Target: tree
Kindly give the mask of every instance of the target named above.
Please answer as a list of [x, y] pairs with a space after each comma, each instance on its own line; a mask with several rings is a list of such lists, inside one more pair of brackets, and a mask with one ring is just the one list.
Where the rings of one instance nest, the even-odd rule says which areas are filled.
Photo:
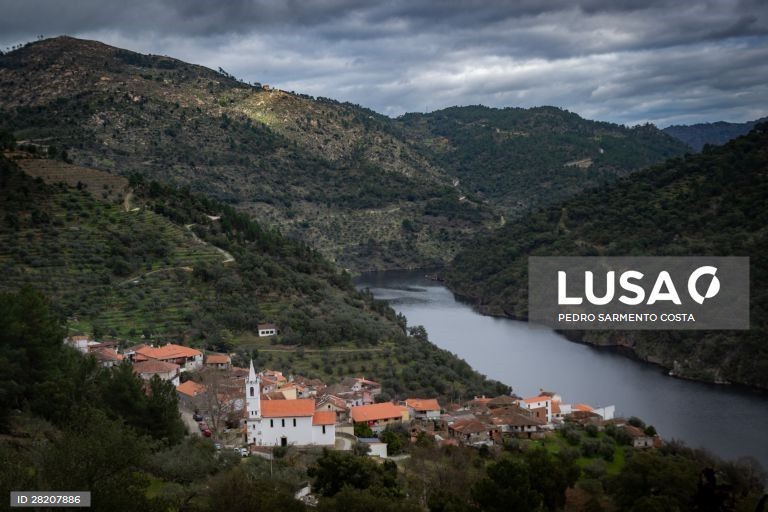
[[315, 479], [313, 486], [315, 490], [324, 496], [333, 496], [337, 494], [346, 486], [358, 489], [370, 489], [374, 494], [382, 496], [396, 496], [401, 493], [397, 485], [397, 466], [390, 460], [381, 465], [366, 457], [324, 449], [322, 455], [308, 471], [308, 475]]
[[179, 413], [178, 404], [178, 397], [174, 386], [170, 381], [165, 381], [155, 375], [150, 379], [145, 417], [147, 424], [146, 429], [153, 438], [160, 440], [169, 445], [176, 444], [182, 440], [186, 432], [186, 428]]
[[278, 483], [254, 478], [242, 466], [219, 474], [211, 480], [208, 494], [209, 508], [210, 512], [266, 512], [275, 511], [296, 512], [306, 510], [303, 504], [295, 499], [290, 489]]
[[[655, 451], [635, 452], [614, 480], [612, 485], [615, 498], [621, 509], [629, 509], [643, 498], [652, 496], [669, 498], [674, 502], [679, 510], [689, 510], [692, 499], [696, 491], [698, 473], [692, 461], [676, 455], [665, 456]], [[659, 500], [654, 500], [654, 505]]]
[[56, 371], [64, 348], [62, 343], [64, 332], [61, 327], [61, 320], [52, 312], [46, 299], [38, 292], [29, 287], [24, 287], [16, 294], [0, 294], [0, 429], [6, 429], [8, 414], [11, 409], [22, 409], [35, 397], [35, 386], [44, 382]]
[[334, 512], [338, 511], [351, 512], [419, 512], [423, 509], [415, 503], [400, 499], [394, 500], [390, 497], [378, 496], [367, 490], [362, 490], [346, 487], [332, 498], [321, 498], [318, 508], [318, 512]]
[[121, 511], [146, 510], [150, 508], [145, 493], [150, 481], [140, 470], [149, 452], [149, 445], [129, 429], [124, 428], [119, 421], [109, 419], [102, 411], [91, 409], [83, 414], [57, 439], [44, 448], [42, 452], [39, 489], [74, 489], [91, 491], [93, 508], [99, 510]]
[[543, 498], [539, 493], [532, 489], [530, 473], [527, 464], [523, 461], [505, 455], [502, 459], [488, 466], [487, 477], [476, 483], [472, 489], [472, 497], [482, 510], [489, 512], [506, 512], [511, 510], [530, 511], [541, 510]]

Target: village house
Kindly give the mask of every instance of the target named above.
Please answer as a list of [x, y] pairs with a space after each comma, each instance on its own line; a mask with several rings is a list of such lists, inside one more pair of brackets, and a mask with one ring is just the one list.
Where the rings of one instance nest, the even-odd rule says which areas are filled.
[[277, 326], [273, 324], [269, 323], [261, 323], [257, 325], [258, 337], [265, 337], [274, 336], [278, 334]]
[[192, 348], [174, 344], [168, 344], [160, 347], [156, 347], [144, 345], [133, 347], [125, 352], [134, 362], [139, 362], [151, 360], [161, 361], [178, 365], [182, 371], [190, 371], [200, 369], [203, 365], [203, 355], [201, 351]]
[[468, 418], [455, 421], [448, 425], [448, 431], [451, 436], [459, 440], [463, 443], [469, 445], [488, 444], [492, 443], [493, 436], [499, 431], [494, 427], [486, 424], [475, 418]]
[[152, 377], [156, 375], [162, 380], [169, 381], [175, 386], [179, 386], [179, 378], [180, 366], [176, 364], [157, 360], [147, 360], [133, 363], [133, 371], [143, 379], [149, 381]]
[[123, 361], [123, 356], [115, 351], [114, 349], [105, 347], [92, 348], [89, 353], [93, 356], [102, 367], [109, 368], [119, 364]]
[[656, 446], [661, 444], [661, 439], [657, 436], [650, 436], [645, 433], [643, 429], [627, 424], [620, 427], [627, 432], [632, 440], [632, 446], [636, 449], [644, 449], [656, 447]]
[[74, 348], [84, 354], [86, 354], [95, 346], [99, 346], [100, 344], [92, 339], [87, 335], [75, 335], [67, 337], [64, 341], [64, 344], [73, 348]]
[[528, 410], [538, 419], [544, 420], [547, 424], [552, 422], [552, 396], [541, 395], [533, 397], [527, 398], [517, 401], [517, 405], [524, 409]]
[[409, 408], [411, 417], [414, 419], [425, 420], [434, 420], [439, 418], [441, 413], [441, 407], [436, 399], [409, 398], [405, 400], [405, 405]]
[[388, 425], [401, 424], [410, 420], [408, 408], [404, 406], [399, 406], [389, 402], [352, 407], [350, 411], [350, 416], [353, 422], [366, 425], [375, 433], [381, 433]]
[[511, 434], [520, 437], [531, 437], [532, 434], [537, 432], [547, 424], [544, 420], [535, 418], [528, 411], [515, 407], [513, 408], [496, 409], [490, 417], [490, 423], [496, 427], [502, 434]]
[[188, 379], [187, 381], [176, 386], [177, 396], [178, 396], [180, 405], [190, 410], [199, 409], [201, 401], [199, 397], [205, 393], [206, 389], [204, 385]]
[[231, 357], [227, 354], [215, 353], [213, 354], [208, 354], [205, 359], [205, 366], [209, 368], [213, 368], [221, 370], [228, 370], [231, 366]]
[[324, 394], [316, 401], [316, 411], [332, 411], [336, 413], [340, 421], [344, 421], [348, 419], [349, 415], [349, 408], [344, 400], [334, 395]]
[[366, 391], [370, 394], [371, 398], [374, 398], [382, 392], [382, 388], [380, 383], [366, 379], [363, 377], [352, 377], [343, 379], [340, 384], [350, 392], [361, 392]]
[[245, 381], [246, 407], [246, 442], [256, 446], [286, 446], [290, 445], [305, 446], [311, 445], [330, 446], [335, 445], [335, 434], [336, 414], [332, 411], [316, 411], [315, 399], [275, 400], [262, 399], [261, 388], [261, 377], [255, 371], [251, 362], [249, 376]]

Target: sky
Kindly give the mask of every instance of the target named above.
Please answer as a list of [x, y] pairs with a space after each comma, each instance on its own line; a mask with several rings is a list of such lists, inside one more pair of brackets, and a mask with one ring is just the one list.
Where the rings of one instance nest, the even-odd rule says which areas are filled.
[[118, 0], [0, 0], [0, 47], [64, 34], [103, 42], [136, 51], [164, 55], [226, 71], [243, 80], [270, 84], [280, 89], [356, 103], [391, 116], [461, 105], [485, 104], [493, 107], [555, 105], [589, 118], [630, 125], [651, 122], [660, 127], [722, 120], [741, 122], [768, 115], [768, 0], [684, 1], [674, 0], [522, 0], [512, 1], [490, 0], [304, 0]]

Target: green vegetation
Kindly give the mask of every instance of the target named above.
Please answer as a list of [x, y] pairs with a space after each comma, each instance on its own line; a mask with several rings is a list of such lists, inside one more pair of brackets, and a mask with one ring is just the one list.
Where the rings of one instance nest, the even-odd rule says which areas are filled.
[[768, 387], [768, 296], [767, 292], [768, 212], [764, 206], [768, 191], [765, 169], [768, 162], [768, 126], [762, 124], [748, 135], [720, 147], [709, 147], [703, 154], [674, 159], [665, 164], [636, 174], [614, 185], [584, 193], [559, 207], [544, 209], [489, 236], [483, 237], [456, 258], [447, 276], [448, 283], [460, 294], [474, 300], [487, 312], [525, 318], [527, 314], [527, 256], [672, 255], [750, 256], [751, 269], [751, 330], [734, 332], [683, 331], [584, 332], [573, 335], [589, 343], [630, 345], [640, 357], [658, 362], [674, 370], [677, 375], [704, 380], [736, 382], [764, 388]]
[[[184, 436], [173, 386], [156, 378], [150, 382], [151, 393], [144, 393], [142, 381], [126, 365], [106, 370], [62, 343], [58, 318], [39, 293], [26, 288], [19, 293], [0, 295], [0, 458], [0, 492], [16, 489], [66, 489], [91, 490], [94, 510], [188, 510], [196, 512], [242, 510], [305, 510], [292, 494], [309, 482], [320, 496], [319, 510], [386, 511], [497, 511], [516, 507], [527, 510], [560, 510], [580, 500], [590, 503], [590, 510], [653, 510], [651, 504], [664, 510], [690, 510], [705, 504], [718, 511], [732, 505], [738, 510], [752, 510], [762, 492], [765, 475], [749, 459], [727, 464], [707, 454], [673, 443], [660, 450], [642, 452], [622, 447], [620, 451], [592, 453], [592, 444], [613, 445], [616, 433], [570, 425], [565, 430], [535, 441], [510, 438], [503, 447], [475, 449], [461, 446], [438, 447], [430, 436], [422, 434], [412, 444], [406, 431], [390, 430], [384, 434], [411, 458], [380, 463], [364, 455], [325, 450], [285, 448], [273, 462], [253, 456], [245, 460], [227, 450], [216, 451], [211, 440]], [[612, 458], [611, 467], [599, 463]]]
[[[257, 364], [332, 381], [357, 373], [381, 380], [392, 397], [414, 394], [438, 395], [453, 399], [478, 394], [508, 393], [508, 387], [479, 375], [465, 362], [431, 344], [420, 329], [415, 336], [405, 336], [405, 320], [367, 293], [354, 290], [349, 277], [307, 246], [281, 236], [276, 230], [264, 227], [232, 207], [184, 190], [180, 191], [132, 176], [134, 206], [138, 211], [100, 201], [86, 191], [60, 184], [50, 185], [22, 173], [13, 162], [0, 157], [0, 290], [10, 292], [32, 285], [50, 298], [72, 332], [83, 331], [124, 343], [179, 340], [213, 350], [236, 350], [257, 360]], [[267, 341], [254, 335], [258, 322], [275, 322], [282, 334]]]
[[711, 123], [703, 123], [691, 125], [674, 125], [663, 129], [664, 132], [688, 145], [697, 151], [701, 151], [706, 144], [721, 145], [737, 137], [747, 134], [755, 125], [768, 120], [768, 117], [756, 120], [743, 123], [731, 123], [722, 121]]
[[[147, 179], [205, 194], [278, 227], [286, 235], [306, 242], [342, 267], [355, 270], [428, 267], [445, 265], [474, 234], [499, 225], [502, 215], [522, 214], [534, 206], [564, 199], [587, 187], [596, 186], [685, 150], [685, 146], [649, 126], [630, 129], [606, 123], [596, 123], [551, 107], [527, 109], [452, 108], [425, 115], [411, 114], [395, 120], [359, 106], [249, 85], [227, 74], [164, 57], [139, 54], [88, 41], [62, 37], [39, 41], [0, 56], [0, 129], [10, 130], [30, 148], [43, 152], [56, 145], [55, 155], [80, 165], [127, 176], [136, 173]], [[34, 85], [34, 97], [27, 92]]]
[[495, 109], [481, 106], [450, 108], [426, 114], [407, 114], [400, 119], [409, 134], [435, 165], [439, 166], [458, 178], [463, 189], [499, 205], [505, 213], [522, 213], [537, 206], [561, 201], [584, 189], [612, 182], [618, 177], [684, 152], [687, 147], [651, 126], [626, 127], [604, 122], [587, 121], [575, 114], [553, 107]]

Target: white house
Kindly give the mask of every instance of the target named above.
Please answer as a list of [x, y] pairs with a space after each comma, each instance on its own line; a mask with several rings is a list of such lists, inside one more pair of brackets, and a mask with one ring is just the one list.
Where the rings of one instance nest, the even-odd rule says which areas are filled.
[[335, 442], [335, 433], [336, 413], [332, 411], [316, 411], [314, 399], [277, 400], [262, 400], [260, 377], [255, 371], [251, 360], [249, 375], [245, 382], [247, 412], [246, 441], [257, 446], [283, 446], [294, 445], [301, 446], [312, 445], [333, 446]]
[[74, 335], [69, 337], [64, 340], [65, 345], [72, 347], [83, 353], [89, 353], [89, 346], [92, 342], [87, 335]]
[[545, 420], [549, 424], [552, 420], [552, 396], [540, 395], [539, 396], [527, 398], [518, 401], [518, 404], [521, 408], [530, 410], [537, 419]]
[[278, 334], [278, 328], [273, 324], [269, 323], [257, 324], [258, 336], [263, 337], [274, 336]]

